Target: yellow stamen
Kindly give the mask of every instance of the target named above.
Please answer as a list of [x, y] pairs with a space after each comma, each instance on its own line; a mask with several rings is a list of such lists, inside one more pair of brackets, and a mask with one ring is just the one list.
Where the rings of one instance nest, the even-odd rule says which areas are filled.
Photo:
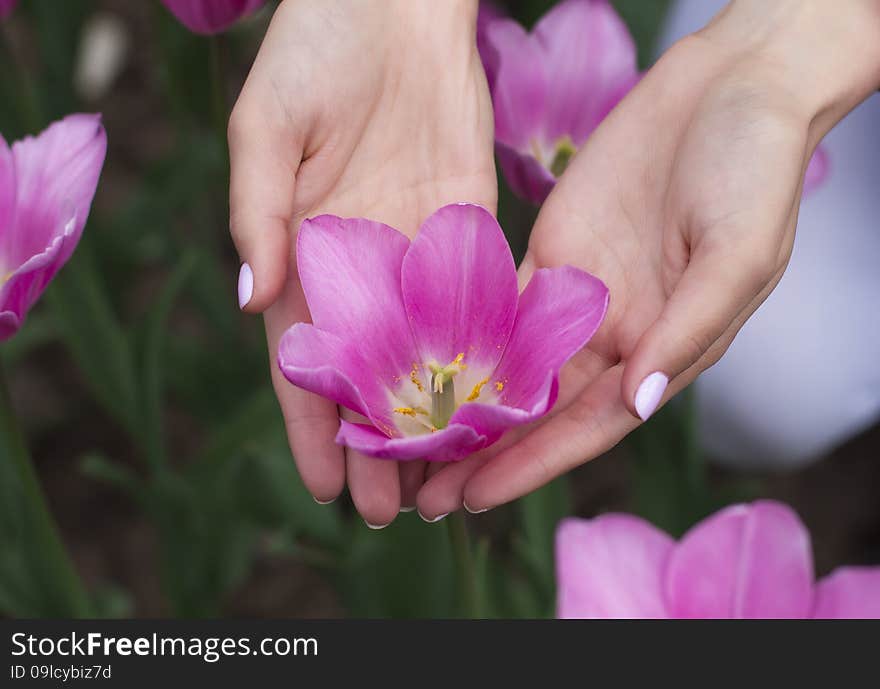
[[470, 394], [466, 399], [468, 402], [476, 400], [479, 396], [483, 387], [488, 383], [489, 379], [485, 378], [476, 384], [472, 390]]
[[418, 373], [418, 366], [414, 363], [412, 370], [410, 373], [410, 378], [411, 382], [415, 385], [419, 392], [424, 392], [424, 388], [419, 378]]
[[416, 415], [428, 415], [427, 411], [421, 407], [399, 407], [393, 409], [393, 412], [412, 417], [416, 417]]

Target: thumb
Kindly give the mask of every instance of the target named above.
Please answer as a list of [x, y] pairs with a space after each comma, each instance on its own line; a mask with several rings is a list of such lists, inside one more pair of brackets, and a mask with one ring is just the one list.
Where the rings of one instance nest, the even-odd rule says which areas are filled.
[[622, 398], [631, 413], [645, 422], [665, 400], [668, 383], [699, 362], [709, 350], [725, 333], [740, 315], [766, 287], [774, 272], [767, 262], [756, 258], [754, 252], [738, 251], [738, 256], [716, 249], [694, 255], [658, 318], [642, 335], [626, 363], [622, 380]]
[[238, 283], [239, 308], [250, 313], [262, 312], [277, 299], [286, 280], [290, 256], [291, 221], [296, 173], [301, 161], [302, 146], [280, 128], [274, 128], [262, 118], [249, 115], [237, 107], [229, 121], [230, 181], [230, 231], [241, 261]]

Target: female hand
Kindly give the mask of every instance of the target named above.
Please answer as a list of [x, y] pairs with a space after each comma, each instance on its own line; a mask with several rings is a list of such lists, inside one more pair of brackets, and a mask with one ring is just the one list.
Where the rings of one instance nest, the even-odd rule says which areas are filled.
[[239, 287], [243, 310], [251, 313], [264, 312], [272, 379], [283, 413], [293, 454], [305, 486], [320, 502], [336, 499], [347, 481], [355, 505], [368, 524], [377, 527], [390, 523], [402, 507], [414, 506], [416, 493], [424, 479], [424, 462], [399, 463], [363, 457], [333, 443], [340, 421], [336, 405], [290, 385], [277, 370], [278, 339], [293, 322], [310, 320], [292, 254], [294, 236], [302, 219], [323, 213], [380, 220], [413, 236], [422, 220], [445, 203], [473, 201], [494, 211], [497, 193], [493, 154], [491, 102], [475, 44], [476, 0], [361, 0], [285, 0], [278, 8], [228, 125], [231, 163], [230, 227], [246, 273]]
[[552, 416], [508, 440], [509, 448], [473, 457], [430, 478], [418, 496], [418, 507], [427, 518], [466, 505], [472, 512], [490, 508], [522, 495], [610, 448], [662, 404], [720, 358], [740, 328], [778, 283], [791, 253], [805, 168], [818, 141], [840, 118], [880, 85], [880, 4], [860, 1], [841, 6], [828, 0], [813, 3], [736, 0], [701, 32], [676, 44], [598, 128], [572, 162], [540, 212], [521, 271], [523, 283], [536, 268], [570, 263], [597, 275], [609, 286], [612, 302], [605, 322], [588, 346], [563, 371], [560, 396]]

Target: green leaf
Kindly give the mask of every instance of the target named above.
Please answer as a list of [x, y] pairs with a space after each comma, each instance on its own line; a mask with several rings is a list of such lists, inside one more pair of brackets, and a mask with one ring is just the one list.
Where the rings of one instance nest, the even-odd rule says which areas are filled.
[[552, 605], [555, 589], [555, 565], [554, 544], [556, 527], [562, 519], [572, 514], [572, 510], [569, 480], [567, 476], [563, 476], [519, 500], [517, 506], [520, 514], [521, 532], [514, 538], [514, 548], [531, 575], [538, 595], [545, 608]]
[[158, 467], [166, 463], [165, 436], [163, 413], [163, 358], [168, 318], [180, 291], [195, 266], [195, 256], [187, 252], [181, 259], [166, 283], [150, 314], [145, 343], [143, 386], [145, 400], [143, 422], [148, 460], [153, 467]]
[[88, 242], [85, 235], [73, 260], [60, 272], [44, 296], [50, 307], [57, 329], [80, 369], [88, 386], [110, 416], [115, 419], [130, 433], [136, 437], [141, 437], [140, 414], [136, 390], [133, 353], [121, 325], [116, 318], [109, 304], [106, 288], [101, 282], [92, 264]]

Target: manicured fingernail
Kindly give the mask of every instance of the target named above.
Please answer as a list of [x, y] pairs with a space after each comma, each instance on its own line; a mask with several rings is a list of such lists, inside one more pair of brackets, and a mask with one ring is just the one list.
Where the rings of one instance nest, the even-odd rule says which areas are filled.
[[317, 504], [322, 505], [328, 505], [334, 502], [335, 502], [336, 498], [332, 498], [328, 500], [324, 501], [320, 500], [316, 497], [312, 497]]
[[254, 280], [253, 272], [249, 264], [245, 262], [241, 265], [238, 282], [238, 295], [239, 305], [242, 310], [248, 304], [251, 299], [253, 294]]
[[434, 523], [439, 521], [446, 517], [449, 513], [444, 513], [437, 516], [432, 519], [425, 517], [419, 510], [418, 514], [422, 520], [428, 523]]
[[489, 510], [489, 508], [475, 509], [470, 507], [467, 502], [463, 502], [464, 509], [471, 514], [478, 514], [483, 513]]
[[402, 506], [400, 509], [401, 514], [402, 513], [408, 513], [413, 511], [417, 508], [414, 506], [410, 506], [406, 507]]
[[647, 376], [639, 386], [635, 395], [634, 404], [636, 410], [640, 418], [645, 421], [654, 413], [661, 399], [668, 384], [669, 380], [667, 376], [661, 372], [657, 371]]
[[365, 520], [365, 523], [367, 527], [373, 530], [381, 530], [387, 527], [388, 525], [389, 524], [375, 525], [370, 523]]

